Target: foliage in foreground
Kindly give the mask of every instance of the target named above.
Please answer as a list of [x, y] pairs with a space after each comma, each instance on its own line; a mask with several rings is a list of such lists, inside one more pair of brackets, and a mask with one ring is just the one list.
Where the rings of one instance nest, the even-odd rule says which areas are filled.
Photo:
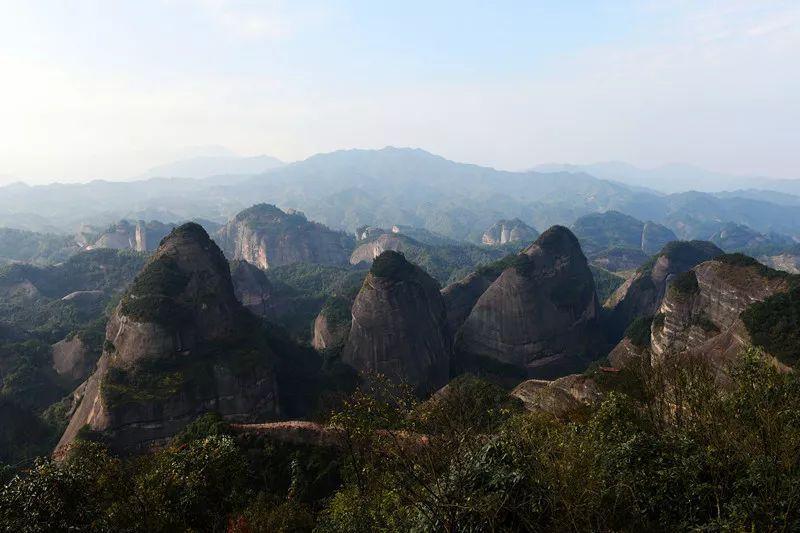
[[122, 460], [112, 456], [98, 443], [81, 442], [63, 463], [44, 461], [8, 480], [0, 496], [0, 523], [14, 531], [114, 530], [137, 531], [518, 531], [772, 531], [800, 529], [800, 511], [794, 503], [800, 492], [800, 377], [778, 371], [751, 349], [727, 374], [725, 387], [698, 361], [675, 360], [658, 369], [634, 368], [625, 379], [638, 381], [637, 387], [616, 387], [612, 379], [604, 384], [607, 394], [599, 406], [561, 418], [526, 412], [500, 388], [470, 376], [463, 376], [429, 400], [420, 404], [403, 390], [376, 378], [352, 396], [328, 421], [342, 430], [342, 447], [330, 448], [283, 444], [251, 436], [234, 436], [221, 419], [208, 416], [192, 425], [168, 447], [147, 456]]

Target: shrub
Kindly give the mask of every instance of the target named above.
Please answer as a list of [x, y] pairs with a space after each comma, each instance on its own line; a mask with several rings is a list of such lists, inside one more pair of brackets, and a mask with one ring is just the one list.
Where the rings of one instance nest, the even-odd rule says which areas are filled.
[[796, 363], [800, 354], [800, 288], [795, 288], [787, 292], [775, 294], [761, 302], [753, 303], [741, 314], [741, 318], [745, 325], [752, 339], [753, 343], [785, 363], [792, 365]]
[[699, 293], [699, 286], [695, 272], [690, 270], [676, 275], [670, 283], [670, 292], [680, 299]]
[[651, 338], [651, 327], [654, 317], [652, 316], [647, 316], [637, 317], [628, 327], [625, 332], [625, 337], [629, 339], [634, 345], [640, 348], [649, 347]]

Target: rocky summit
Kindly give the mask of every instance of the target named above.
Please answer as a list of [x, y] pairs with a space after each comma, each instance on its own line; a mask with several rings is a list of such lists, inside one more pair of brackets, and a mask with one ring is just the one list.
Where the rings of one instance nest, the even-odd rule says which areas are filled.
[[277, 389], [270, 349], [257, 341], [255, 318], [236, 299], [227, 262], [220, 250], [200, 225], [189, 223], [176, 228], [166, 237], [127, 290], [108, 321], [103, 351], [95, 372], [77, 392], [79, 403], [59, 444], [61, 449], [84, 431], [97, 432], [115, 450], [136, 450], [168, 439], [201, 413], [213, 410], [233, 420], [253, 420], [274, 415], [277, 409]]
[[796, 277], [767, 268], [748, 257], [738, 254], [730, 254], [705, 262], [672, 279], [652, 324], [650, 349], [652, 364], [657, 364], [672, 356], [696, 355], [704, 359], [721, 373], [726, 369], [728, 363], [738, 356], [744, 346], [754, 343], [751, 333], [771, 325], [754, 322], [747, 312], [753, 305], [764, 301], [777, 294], [785, 293], [796, 285]]
[[395, 381], [408, 383], [420, 394], [431, 392], [446, 384], [449, 377], [449, 366], [452, 350], [447, 328], [447, 315], [437, 282], [421, 269], [407, 261], [401, 253], [387, 250], [375, 259], [352, 308], [352, 324], [343, 352], [342, 360], [361, 372], [382, 374]]
[[668, 282], [672, 277], [688, 270], [700, 263], [723, 253], [724, 252], [712, 243], [705, 241], [675, 241], [668, 244], [647, 263], [641, 266], [632, 277], [620, 286], [604, 305], [610, 310], [610, 326], [615, 337], [619, 338], [626, 327], [637, 317], [652, 316], [661, 304]]
[[347, 264], [353, 245], [353, 239], [345, 233], [334, 231], [321, 224], [309, 221], [302, 212], [290, 210], [284, 211], [270, 204], [258, 204], [239, 213], [217, 232], [216, 239], [229, 258], [244, 260], [264, 269], [301, 262], [324, 264]]
[[119, 249], [129, 249], [142, 252], [154, 250], [162, 238], [174, 228], [174, 224], [166, 224], [156, 221], [145, 222], [141, 220], [134, 222], [123, 220], [102, 231], [93, 242], [84, 247], [88, 250], [104, 248]]
[[510, 220], [500, 220], [494, 224], [484, 232], [481, 240], [483, 244], [492, 245], [497, 245], [515, 242], [529, 242], [537, 237], [539, 234], [536, 230], [517, 218]]
[[553, 226], [512, 260], [499, 276], [478, 299], [456, 336], [456, 358], [462, 358], [495, 368], [502, 367], [533, 377], [551, 378], [580, 369], [604, 348], [599, 326], [599, 309], [592, 275], [576, 237], [565, 227]]

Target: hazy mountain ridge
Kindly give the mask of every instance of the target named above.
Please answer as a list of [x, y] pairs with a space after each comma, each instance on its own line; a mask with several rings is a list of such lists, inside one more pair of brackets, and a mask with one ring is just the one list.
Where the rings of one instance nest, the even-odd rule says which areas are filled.
[[419, 149], [389, 147], [379, 150], [344, 150], [315, 156], [252, 176], [240, 176], [232, 182], [223, 177], [202, 179], [160, 178], [130, 182], [92, 182], [85, 184], [59, 184], [31, 187], [18, 184], [0, 188], [0, 225], [74, 232], [83, 223], [103, 226], [124, 218], [154, 220], [170, 223], [200, 217], [221, 223], [252, 203], [264, 202], [304, 211], [309, 218], [334, 228], [352, 231], [363, 225], [391, 228], [395, 224], [418, 227], [453, 239], [479, 242], [484, 231], [498, 220], [517, 218], [534, 227], [548, 227], [554, 224], [570, 225], [582, 215], [612, 210], [665, 225], [682, 238], [707, 238], [726, 222], [745, 224], [762, 233], [800, 234], [800, 219], [794, 197], [767, 195], [742, 192], [742, 196], [687, 192], [668, 195], [580, 173], [512, 172], [455, 162]]

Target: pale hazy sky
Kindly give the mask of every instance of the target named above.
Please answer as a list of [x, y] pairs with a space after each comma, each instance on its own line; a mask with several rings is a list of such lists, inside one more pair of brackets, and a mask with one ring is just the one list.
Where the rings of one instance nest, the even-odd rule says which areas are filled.
[[538, 163], [622, 160], [646, 166], [681, 161], [720, 171], [800, 178], [800, 0], [498, 1], [384, 1], [87, 0], [0, 0], [0, 183], [20, 178], [34, 183], [137, 176], [153, 165], [188, 155], [219, 152], [221, 146], [243, 155], [269, 154], [290, 162], [318, 152], [352, 147], [417, 146], [453, 159], [509, 169], [526, 168]]

